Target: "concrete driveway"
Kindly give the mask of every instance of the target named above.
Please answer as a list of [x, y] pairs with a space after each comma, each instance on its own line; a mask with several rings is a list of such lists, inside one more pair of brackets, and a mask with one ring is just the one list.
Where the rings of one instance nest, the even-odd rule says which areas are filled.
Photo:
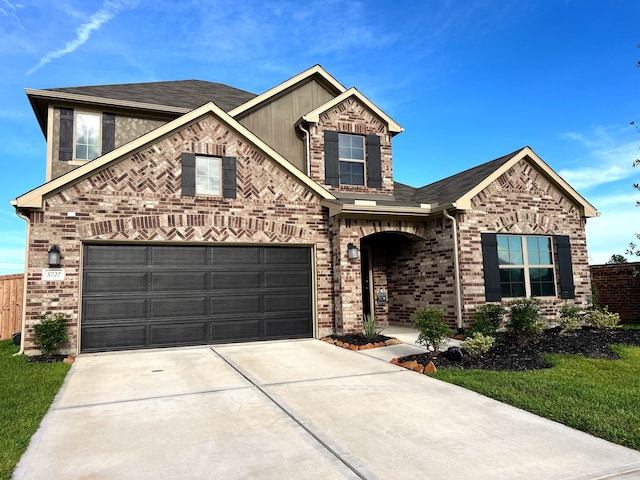
[[557, 424], [471, 392], [387, 363], [380, 348], [366, 354], [345, 350], [317, 340], [301, 340], [167, 349], [79, 356], [13, 476], [18, 479], [62, 478], [67, 479], [214, 479], [329, 479], [356, 478], [379, 479], [563, 479], [640, 478], [640, 453]]

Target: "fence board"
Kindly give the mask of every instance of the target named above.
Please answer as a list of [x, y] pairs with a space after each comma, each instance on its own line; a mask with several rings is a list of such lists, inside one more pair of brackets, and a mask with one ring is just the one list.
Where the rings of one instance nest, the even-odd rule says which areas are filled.
[[0, 340], [8, 339], [15, 333], [21, 330], [23, 294], [23, 281], [24, 277], [21, 273], [16, 275], [10, 275], [0, 276]]

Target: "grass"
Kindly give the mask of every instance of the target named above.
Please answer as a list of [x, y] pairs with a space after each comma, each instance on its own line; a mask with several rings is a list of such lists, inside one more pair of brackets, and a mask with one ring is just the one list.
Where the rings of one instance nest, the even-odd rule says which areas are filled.
[[12, 357], [18, 350], [11, 340], [0, 341], [0, 417], [0, 480], [10, 479], [13, 471], [21, 456], [27, 448], [30, 439], [37, 429], [61, 385], [69, 368], [69, 364], [61, 363], [29, 363], [24, 356]]
[[616, 361], [589, 359], [576, 355], [548, 355], [544, 357], [554, 366], [550, 369], [521, 372], [499, 372], [476, 370], [464, 370], [444, 369], [437, 372], [434, 377], [461, 386], [487, 396], [621, 445], [640, 450], [640, 390], [638, 386], [638, 372], [640, 368], [640, 347], [612, 346], [622, 358]]

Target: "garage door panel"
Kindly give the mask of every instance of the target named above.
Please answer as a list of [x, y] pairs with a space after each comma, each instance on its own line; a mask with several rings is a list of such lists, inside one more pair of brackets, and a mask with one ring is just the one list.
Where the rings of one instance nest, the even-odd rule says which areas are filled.
[[205, 316], [207, 312], [206, 308], [207, 302], [205, 296], [197, 297], [186, 297], [164, 296], [161, 298], [151, 298], [151, 318], [183, 318], [190, 317]]
[[204, 322], [179, 323], [167, 324], [150, 324], [150, 342], [151, 346], [159, 346], [200, 343], [207, 343], [208, 323]]
[[290, 294], [286, 295], [282, 294], [274, 295], [265, 295], [264, 300], [264, 311], [268, 313], [281, 312], [304, 311], [309, 311], [311, 304], [311, 298], [309, 294], [304, 293], [302, 294]]
[[87, 299], [83, 302], [83, 321], [88, 323], [101, 321], [102, 320], [115, 321], [138, 320], [147, 318], [147, 303], [145, 298], [122, 299], [110, 297], [99, 297]]
[[265, 319], [265, 335], [272, 337], [295, 337], [293, 336], [304, 337], [312, 335], [310, 317], [305, 317], [295, 316], [293, 317], [287, 317], [269, 318]]
[[117, 349], [122, 349], [141, 348], [147, 346], [146, 329], [146, 325], [130, 325], [128, 326], [121, 326], [91, 327], [82, 329], [81, 347], [83, 351], [97, 351]]
[[211, 342], [216, 342], [250, 340], [259, 339], [263, 338], [261, 327], [261, 321], [258, 319], [245, 319], [225, 322], [211, 322], [210, 338]]
[[265, 340], [275, 338], [299, 338], [312, 336], [312, 299], [311, 250], [306, 247], [274, 246], [106, 245], [85, 245], [83, 277], [83, 315], [81, 321], [82, 351], [89, 351], [241, 341]]
[[278, 264], [283, 265], [298, 265], [302, 267], [308, 267], [310, 259], [309, 254], [309, 250], [300, 248], [297, 249], [293, 248], [273, 248], [271, 249], [265, 249], [265, 265], [272, 265]]
[[163, 245], [150, 247], [151, 251], [151, 264], [161, 266], [199, 266], [208, 264], [208, 247], [191, 246], [187, 249], [183, 246], [171, 246]]
[[212, 297], [210, 300], [210, 311], [212, 315], [245, 314], [257, 314], [261, 312], [262, 308], [261, 296], [257, 295], [242, 295], [244, 296], [218, 297]]
[[264, 273], [265, 283], [265, 288], [301, 288], [305, 290], [311, 286], [310, 276], [308, 271], [295, 271], [279, 270], [277, 271], [269, 271]]
[[86, 274], [84, 282], [84, 289], [94, 294], [100, 294], [125, 291], [132, 292], [145, 292], [147, 287], [147, 274], [139, 272], [90, 272]]
[[256, 289], [261, 287], [261, 276], [260, 272], [226, 272], [213, 272], [211, 275], [211, 285], [213, 290], [236, 289]]
[[191, 272], [185, 273], [171, 272], [165, 273], [151, 273], [151, 292], [178, 291], [203, 291], [207, 290], [207, 272]]
[[142, 246], [124, 245], [115, 249], [110, 245], [89, 245], [86, 247], [84, 261], [86, 266], [113, 266], [118, 265], [122, 266], [131, 265], [146, 265], [147, 261], [147, 246]]
[[237, 247], [219, 247], [211, 250], [212, 264], [217, 265], [257, 265], [261, 263], [261, 247]]

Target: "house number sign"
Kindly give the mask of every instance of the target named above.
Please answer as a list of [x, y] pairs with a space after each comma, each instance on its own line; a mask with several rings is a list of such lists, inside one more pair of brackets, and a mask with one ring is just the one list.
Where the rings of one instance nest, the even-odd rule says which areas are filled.
[[65, 269], [42, 269], [42, 281], [61, 281], [65, 279]]

